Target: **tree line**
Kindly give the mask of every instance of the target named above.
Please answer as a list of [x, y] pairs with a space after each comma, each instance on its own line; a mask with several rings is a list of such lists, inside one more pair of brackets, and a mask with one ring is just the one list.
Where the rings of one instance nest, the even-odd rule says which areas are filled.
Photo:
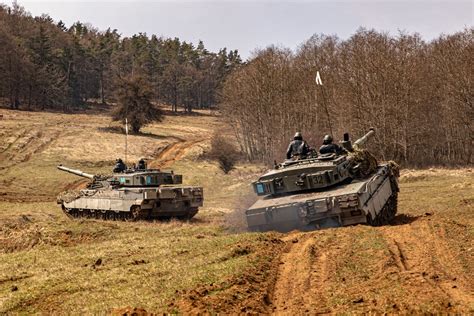
[[[250, 61], [230, 75], [223, 87], [222, 96], [222, 110], [234, 129], [242, 150], [250, 158], [270, 163], [275, 159], [283, 159], [286, 147], [296, 131], [301, 131], [313, 147], [318, 148], [325, 134], [332, 134], [336, 140], [341, 139], [344, 132], [350, 132], [353, 137], [361, 137], [371, 126], [377, 130], [376, 137], [370, 142], [369, 147], [381, 160], [393, 159], [405, 165], [456, 164], [473, 164], [474, 130], [473, 85], [474, 28], [466, 29], [451, 35], [443, 35], [427, 43], [417, 34], [400, 33], [395, 36], [362, 28], [346, 40], [342, 40], [335, 36], [315, 35], [305, 42], [294, 52], [284, 47], [271, 46], [256, 52]], [[323, 85], [317, 85], [314, 79], [319, 70]]]
[[213, 106], [216, 102], [216, 95], [226, 77], [242, 60], [236, 50], [227, 51], [225, 47], [216, 53], [208, 51], [201, 41], [196, 45], [178, 39], [162, 38], [154, 35], [150, 37], [142, 33], [128, 37], [121, 37], [117, 30], [100, 31], [92, 26], [78, 22], [67, 28], [62, 21], [56, 22], [47, 15], [33, 17], [22, 7], [15, 3], [11, 6], [0, 5], [0, 103], [6, 103], [12, 108], [34, 109], [38, 110], [51, 109], [69, 111], [73, 108], [83, 107], [87, 102], [94, 100], [104, 103], [115, 102], [118, 88], [131, 77], [142, 78], [138, 80], [148, 85], [154, 101], [170, 104], [176, 112], [179, 106], [189, 112], [193, 109]]

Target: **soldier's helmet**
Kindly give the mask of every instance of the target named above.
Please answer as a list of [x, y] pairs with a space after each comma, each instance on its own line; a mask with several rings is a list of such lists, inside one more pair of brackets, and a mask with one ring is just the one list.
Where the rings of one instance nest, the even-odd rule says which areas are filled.
[[294, 136], [294, 140], [302, 140], [302, 133], [300, 132], [296, 132]]
[[325, 135], [323, 139], [323, 144], [328, 145], [326, 144], [331, 144], [333, 141], [333, 139], [331, 135]]
[[122, 163], [123, 162], [121, 158], [117, 158], [116, 161], [116, 163]]

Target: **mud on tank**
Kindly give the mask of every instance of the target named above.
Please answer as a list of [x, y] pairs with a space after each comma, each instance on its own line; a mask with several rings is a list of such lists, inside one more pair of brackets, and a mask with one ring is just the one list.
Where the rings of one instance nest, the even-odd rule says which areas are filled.
[[203, 187], [182, 186], [182, 176], [172, 172], [165, 172], [158, 169], [128, 169], [123, 172], [106, 175], [93, 175], [59, 165], [58, 169], [92, 180], [84, 190], [76, 191], [67, 191], [60, 194], [57, 199], [63, 210], [69, 217], [76, 218], [82, 217], [109, 220], [167, 219], [172, 217], [180, 219], [191, 219], [203, 204]]
[[383, 225], [393, 220], [397, 211], [398, 179], [398, 166], [393, 162], [379, 164], [375, 158], [362, 147], [375, 132], [372, 128], [369, 132], [352, 144], [347, 133], [341, 144], [348, 154], [338, 155], [334, 154], [320, 155], [314, 153], [307, 158], [293, 161], [288, 160], [263, 175], [252, 184], [255, 192], [260, 198], [245, 212], [248, 225], [250, 231], [269, 231], [273, 230], [283, 232], [294, 230], [308, 231], [323, 228], [345, 226], [358, 224]]

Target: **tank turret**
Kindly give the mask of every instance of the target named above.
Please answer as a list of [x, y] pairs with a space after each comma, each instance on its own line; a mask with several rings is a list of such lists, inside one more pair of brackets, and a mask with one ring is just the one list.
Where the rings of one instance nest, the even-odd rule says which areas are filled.
[[353, 146], [350, 140], [348, 132], [344, 134], [344, 140], [340, 144], [351, 154], [335, 155], [337, 154], [313, 155], [309, 155], [310, 158], [291, 161], [285, 161], [284, 163], [276, 165], [274, 169], [261, 176], [258, 181], [253, 183], [255, 193], [260, 196], [269, 195], [278, 195], [297, 192], [299, 191], [320, 190], [337, 184], [345, 181], [349, 181], [354, 176], [360, 174], [360, 166], [362, 165], [360, 160], [361, 154], [358, 154], [362, 147], [374, 134], [375, 130], [371, 128], [365, 135], [355, 141]]
[[128, 169], [122, 172], [109, 175], [95, 175], [84, 172], [83, 171], [70, 168], [60, 165], [56, 168], [66, 172], [93, 180], [91, 184], [94, 188], [109, 186], [109, 185], [116, 186], [125, 187], [148, 186], [154, 186], [178, 184], [182, 184], [182, 175], [176, 174], [173, 172], [165, 172], [158, 169]]

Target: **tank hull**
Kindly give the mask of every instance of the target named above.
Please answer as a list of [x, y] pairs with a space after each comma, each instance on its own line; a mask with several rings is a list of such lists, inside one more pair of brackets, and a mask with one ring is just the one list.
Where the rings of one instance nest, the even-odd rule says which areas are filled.
[[114, 190], [110, 189], [82, 190], [74, 196], [70, 196], [64, 195], [58, 199], [58, 203], [61, 204], [63, 211], [69, 216], [73, 218], [83, 218], [81, 217], [111, 220], [165, 219], [171, 218], [188, 219], [192, 218], [203, 204], [203, 191], [201, 187], [195, 187], [172, 186], [168, 187], [146, 188], [122, 188]]
[[380, 165], [374, 174], [362, 180], [357, 180], [320, 191], [293, 194], [278, 196], [267, 196], [259, 200], [245, 212], [249, 230], [254, 231], [275, 231], [286, 232], [294, 230], [308, 231], [324, 228], [345, 226], [358, 224], [381, 225], [388, 223], [394, 218], [397, 210], [397, 199], [398, 185], [397, 180], [389, 165]]

